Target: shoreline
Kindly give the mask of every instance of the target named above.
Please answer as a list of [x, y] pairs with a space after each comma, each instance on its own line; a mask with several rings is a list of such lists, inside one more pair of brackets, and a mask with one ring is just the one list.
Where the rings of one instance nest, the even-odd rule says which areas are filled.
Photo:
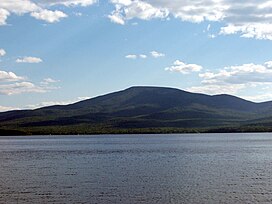
[[57, 135], [55, 136], [61, 135], [65, 136], [66, 135], [130, 135], [147, 134], [145, 135], [158, 134], [201, 134], [210, 133], [208, 134], [215, 133], [213, 134], [220, 133], [272, 133], [272, 128], [266, 127], [218, 127], [220, 128], [204, 129], [200, 129], [172, 128], [159, 128], [137, 129], [108, 129], [93, 131], [71, 131], [63, 129], [56, 131], [49, 131], [21, 130], [19, 129], [0, 129], [0, 136], [44, 136]]

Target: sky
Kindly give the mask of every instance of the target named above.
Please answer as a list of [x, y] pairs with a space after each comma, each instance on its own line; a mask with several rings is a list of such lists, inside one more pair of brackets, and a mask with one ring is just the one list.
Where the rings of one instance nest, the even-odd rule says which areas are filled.
[[230, 0], [77, 0], [0, 0], [0, 111], [4, 111], [16, 109], [30, 109], [57, 104], [67, 104], [135, 86], [150, 86], [173, 87], [192, 92], [214, 95], [219, 94], [230, 94], [256, 102], [260, 102], [272, 100], [272, 0], [248, 0], [242, 1]]

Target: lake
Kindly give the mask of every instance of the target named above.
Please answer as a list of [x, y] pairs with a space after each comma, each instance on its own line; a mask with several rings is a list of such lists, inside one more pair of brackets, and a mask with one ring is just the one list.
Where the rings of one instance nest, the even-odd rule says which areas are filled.
[[190, 203], [194, 204], [199, 203], [272, 203], [272, 134], [195, 134], [181, 135], [177, 134], [161, 135], [112, 135], [90, 136], [42, 136], [0, 137], [0, 203], [111, 203], [125, 203], [129, 204], [138, 203]]

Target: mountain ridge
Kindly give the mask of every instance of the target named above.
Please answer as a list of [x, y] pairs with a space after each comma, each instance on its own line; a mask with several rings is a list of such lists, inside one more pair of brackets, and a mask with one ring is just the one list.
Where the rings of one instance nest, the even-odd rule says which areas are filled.
[[20, 131], [27, 134], [86, 134], [121, 133], [134, 132], [138, 133], [147, 132], [198, 132], [209, 131], [217, 129], [234, 129], [238, 130], [254, 128], [260, 130], [270, 131], [270, 121], [272, 121], [272, 101], [257, 103], [253, 102], [234, 96], [225, 94], [215, 95], [209, 95], [197, 93], [193, 93], [170, 87], [140, 86], [134, 86], [123, 90], [106, 94], [67, 105], [61, 105], [49, 106], [31, 110], [19, 110], [4, 112], [0, 113], [0, 133], [10, 131]]

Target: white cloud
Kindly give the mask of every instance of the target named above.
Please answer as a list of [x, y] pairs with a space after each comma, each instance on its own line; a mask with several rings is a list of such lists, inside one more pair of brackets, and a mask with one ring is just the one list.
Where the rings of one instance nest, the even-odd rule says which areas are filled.
[[7, 95], [12, 95], [24, 93], [31, 93], [29, 92], [36, 93], [44, 93], [48, 91], [48, 90], [45, 89], [35, 85], [33, 83], [29, 82], [15, 82], [17, 83], [4, 84], [0, 84], [0, 94]]
[[6, 84], [0, 84], [0, 94], [5, 95], [13, 95], [25, 93], [45, 93], [59, 88], [60, 87], [48, 86], [43, 86], [35, 85], [34, 83], [26, 81], [22, 81], [24, 82], [18, 82]]
[[237, 93], [237, 91], [238, 91], [242, 89], [246, 88], [245, 85], [241, 84], [230, 85], [228, 84], [224, 85], [220, 84], [212, 84], [210, 85], [195, 86], [185, 89], [185, 90], [190, 92], [199, 93], [214, 95], [219, 94], [229, 94], [233, 95]]
[[132, 0], [111, 0], [112, 3], [119, 5], [128, 6], [132, 4]]
[[0, 94], [5, 95], [11, 95], [25, 93], [31, 93], [29, 92], [36, 93], [43, 93], [48, 92], [55, 89], [57, 89], [60, 87], [53, 86], [52, 83], [55, 83], [59, 81], [55, 80], [54, 80], [50, 78], [45, 79], [37, 85], [33, 83], [28, 81], [25, 77], [19, 76], [12, 72], [0, 71]]
[[60, 81], [56, 80], [55, 80], [51, 78], [45, 78], [43, 81], [47, 83], [55, 83]]
[[0, 106], [0, 112], [2, 112], [14, 110], [19, 110], [19, 108], [7, 106]]
[[147, 55], [141, 54], [138, 56], [143, 59], [146, 59], [147, 57]]
[[205, 30], [210, 31], [211, 25], [212, 24], [208, 24], [207, 29]]
[[270, 61], [263, 64], [256, 64], [252, 63], [235, 66], [231, 66], [223, 68], [216, 72], [207, 72], [199, 74], [199, 76], [202, 80], [201, 82], [201, 86], [195, 86], [187, 89], [188, 91], [204, 93], [213, 94], [223, 94], [221, 93], [235, 94], [242, 90], [249, 88], [255, 88], [267, 86], [272, 85], [272, 74], [271, 63]]
[[114, 13], [110, 14], [112, 15], [108, 15], [109, 18], [112, 22], [123, 25], [125, 24], [125, 22], [118, 14]]
[[68, 7], [71, 6], [82, 6], [84, 7], [89, 6], [97, 2], [96, 0], [38, 0], [37, 2], [41, 3], [39, 4], [52, 5], [63, 5]]
[[265, 62], [265, 64], [264, 64], [268, 69], [272, 68], [272, 61], [267, 61], [269, 62]]
[[[272, 0], [266, 0], [238, 1], [228, 0], [200, 0], [196, 1], [184, 0], [173, 0], [169, 1], [161, 0], [110, 0], [116, 6], [115, 15], [124, 22], [134, 18], [145, 20], [156, 19], [154, 18], [167, 19], [172, 17], [180, 19], [187, 22], [198, 23], [206, 21], [209, 22], [219, 22], [223, 24], [220, 34], [228, 35], [231, 34], [240, 34], [241, 37], [272, 40]], [[210, 30], [210, 26], [208, 26], [206, 30]]]
[[0, 6], [0, 27], [2, 25], [6, 25], [7, 24], [6, 21], [8, 17], [10, 14], [10, 12], [4, 9], [3, 10]]
[[6, 56], [6, 51], [4, 49], [0, 49], [0, 57], [4, 56], [5, 54]]
[[124, 21], [129, 20], [133, 18], [138, 18], [144, 20], [148, 20], [157, 18], [161, 19], [165, 19], [169, 18], [170, 14], [176, 18], [179, 18], [184, 21], [194, 22], [198, 23], [206, 20], [213, 21], [217, 21], [222, 19], [224, 15], [224, 9], [228, 9], [226, 5], [222, 4], [218, 1], [205, 0], [195, 1], [191, 1], [187, 0], [183, 1], [177, 0], [170, 1], [156, 0], [138, 0], [132, 1], [114, 0], [110, 1], [117, 6], [115, 10]]
[[130, 59], [137, 59], [137, 55], [131, 54], [127, 55], [126, 54], [125, 58]]
[[115, 10], [117, 11], [113, 11], [110, 16], [109, 14], [108, 17], [111, 21], [112, 22], [117, 24], [124, 25], [125, 23], [125, 19], [124, 21], [123, 17], [117, 9]]
[[146, 2], [142, 1], [133, 1], [124, 9], [123, 13], [124, 12], [126, 19], [131, 19], [136, 17], [144, 20], [148, 20], [154, 18], [164, 18], [168, 16], [168, 14], [169, 14], [167, 9], [161, 9], [154, 7], [150, 4]]
[[24, 77], [18, 76], [14, 73], [12, 72], [0, 71], [0, 82], [11, 82], [24, 80]]
[[203, 80], [202, 82], [205, 84], [213, 84], [217, 83], [234, 84], [256, 83], [272, 83], [272, 70], [269, 66], [269, 62], [267, 62], [263, 64], [264, 65], [249, 63], [251, 64], [242, 64], [244, 65], [226, 67], [220, 70], [216, 73], [211, 72], [207, 72], [199, 75]]
[[18, 108], [19, 107], [3, 106], [0, 105], [0, 112], [3, 112], [13, 110], [31, 109], [35, 109], [44, 107], [48, 106], [61, 105], [66, 105], [71, 104], [84, 100], [90, 99], [92, 97], [88, 97], [84, 96], [85, 97], [77, 97], [77, 98], [72, 100], [58, 101], [46, 101], [35, 104], [26, 105], [26, 106]]
[[44, 78], [46, 79], [42, 79], [44, 80], [39, 83], [42, 85], [47, 85], [59, 82], [59, 80], [57, 80], [50, 78]]
[[208, 38], [212, 38], [210, 39], [216, 38], [216, 35], [212, 34], [208, 34]]
[[82, 96], [77, 98], [79, 101], [86, 100], [90, 99], [91, 97], [86, 96]]
[[8, 17], [12, 14], [19, 15], [29, 14], [33, 17], [40, 20], [43, 20], [49, 23], [52, 23], [60, 21], [60, 19], [67, 17], [67, 16], [68, 15], [61, 11], [57, 10], [51, 10], [50, 8], [55, 6], [57, 5], [61, 5], [69, 7], [72, 6], [89, 6], [97, 2], [96, 0], [16, 0], [1, 0], [0, 3], [0, 25], [6, 25]]
[[[238, 34], [242, 36], [240, 37], [272, 40], [272, 13], [271, 15], [272, 5], [271, 0], [252, 0], [243, 2], [231, 0], [200, 0], [196, 1], [184, 0], [173, 0], [169, 1], [163, 0], [109, 0], [116, 7], [107, 17], [113, 22], [124, 25], [129, 20], [136, 18], [144, 20], [157, 19], [164, 19], [177, 18], [183, 21], [195, 23], [200, 23], [205, 21], [210, 22], [220, 22], [222, 26], [220, 33], [223, 35]], [[5, 25], [9, 16], [13, 14], [19, 15], [30, 14], [37, 19], [43, 20], [50, 23], [56, 22], [68, 16], [62, 11], [54, 11], [51, 9], [61, 5], [69, 7], [80, 6], [89, 6], [99, 1], [97, 0], [19, 0], [14, 3], [15, 0], [0, 0], [0, 25]], [[206, 28], [209, 30], [210, 26]], [[217, 35], [215, 34], [210, 37]]]
[[263, 93], [265, 94], [260, 94], [252, 96], [243, 96], [241, 97], [247, 100], [258, 102], [271, 101], [272, 99], [272, 94], [270, 93]]
[[36, 104], [28, 105], [24, 108], [30, 109], [34, 109], [48, 106], [61, 105], [66, 105], [71, 104], [84, 100], [90, 99], [90, 97], [77, 97], [77, 98], [72, 100], [58, 101], [46, 101]]
[[[125, 57], [125, 58], [130, 59], [135, 59], [139, 58], [142, 59], [146, 59], [148, 56], [145, 54], [130, 54], [126, 56]], [[151, 56], [155, 58], [164, 57], [165, 55], [165, 54], [154, 51], [150, 52]]]
[[20, 15], [41, 9], [37, 4], [32, 2], [33, 1], [27, 0], [17, 0], [16, 2], [13, 0], [1, 0], [0, 3], [0, 8], [12, 13], [14, 13]]
[[14, 2], [14, 0], [1, 0], [0, 3], [0, 25], [5, 25], [7, 24], [6, 21], [9, 15], [10, 17], [11, 13], [18, 15], [21, 15], [35, 11], [41, 10], [43, 8], [41, 8], [37, 5], [29, 0], [21, 0]]
[[44, 9], [44, 10], [37, 12], [32, 12], [31, 15], [33, 17], [40, 20], [43, 20], [49, 23], [59, 22], [61, 18], [66, 18], [67, 16], [67, 14], [66, 14], [61, 11], [53, 11]]
[[[200, 23], [205, 21], [210, 22], [220, 22], [222, 26], [220, 33], [223, 35], [238, 34], [242, 36], [240, 37], [272, 40], [272, 13], [271, 15], [272, 5], [271, 0], [254, 0], [242, 2], [231, 0], [200, 0], [196, 1], [184, 0], [173, 0], [169, 1], [163, 0], [110, 0], [111, 3], [114, 4], [115, 8], [107, 17], [113, 22], [124, 25], [129, 20], [136, 18], [144, 20], [177, 18], [183, 21], [195, 23]], [[29, 14], [37, 19], [43, 20], [50, 23], [57, 22], [61, 19], [68, 16], [62, 11], [53, 11], [52, 8], [56, 8], [55, 6], [61, 5], [69, 7], [80, 6], [89, 6], [99, 1], [97, 0], [19, 0], [14, 3], [14, 0], [0, 0], [0, 25], [5, 25], [9, 16], [13, 14], [20, 15]], [[206, 30], [210, 30], [210, 26], [208, 26]]]
[[247, 38], [251, 38], [262, 39], [272, 40], [272, 24], [268, 23], [248, 23], [246, 24], [229, 24], [226, 26], [221, 28], [220, 34], [227, 35], [239, 33], [241, 33], [241, 37]]
[[16, 62], [19, 63], [41, 63], [42, 61], [42, 59], [41, 58], [33, 57], [22, 57], [24, 58], [20, 58], [16, 59]]
[[187, 64], [181, 61], [177, 60], [173, 63], [173, 65], [164, 69], [167, 71], [175, 72], [179, 72], [183, 74], [187, 74], [191, 72], [198, 72], [202, 70], [202, 66], [195, 64]]
[[162, 57], [166, 56], [164, 55], [166, 54], [155, 51], [151, 51], [150, 53], [152, 57], [157, 58]]
[[133, 1], [129, 0], [111, 0], [112, 3], [115, 4], [115, 9], [112, 13], [112, 14], [108, 16], [113, 22], [121, 24], [125, 24], [125, 21], [135, 18], [138, 18], [143, 20], [147, 20], [155, 18], [163, 18], [168, 17], [169, 13], [167, 9], [163, 9], [157, 8], [153, 6], [147, 2], [138, 0]]

